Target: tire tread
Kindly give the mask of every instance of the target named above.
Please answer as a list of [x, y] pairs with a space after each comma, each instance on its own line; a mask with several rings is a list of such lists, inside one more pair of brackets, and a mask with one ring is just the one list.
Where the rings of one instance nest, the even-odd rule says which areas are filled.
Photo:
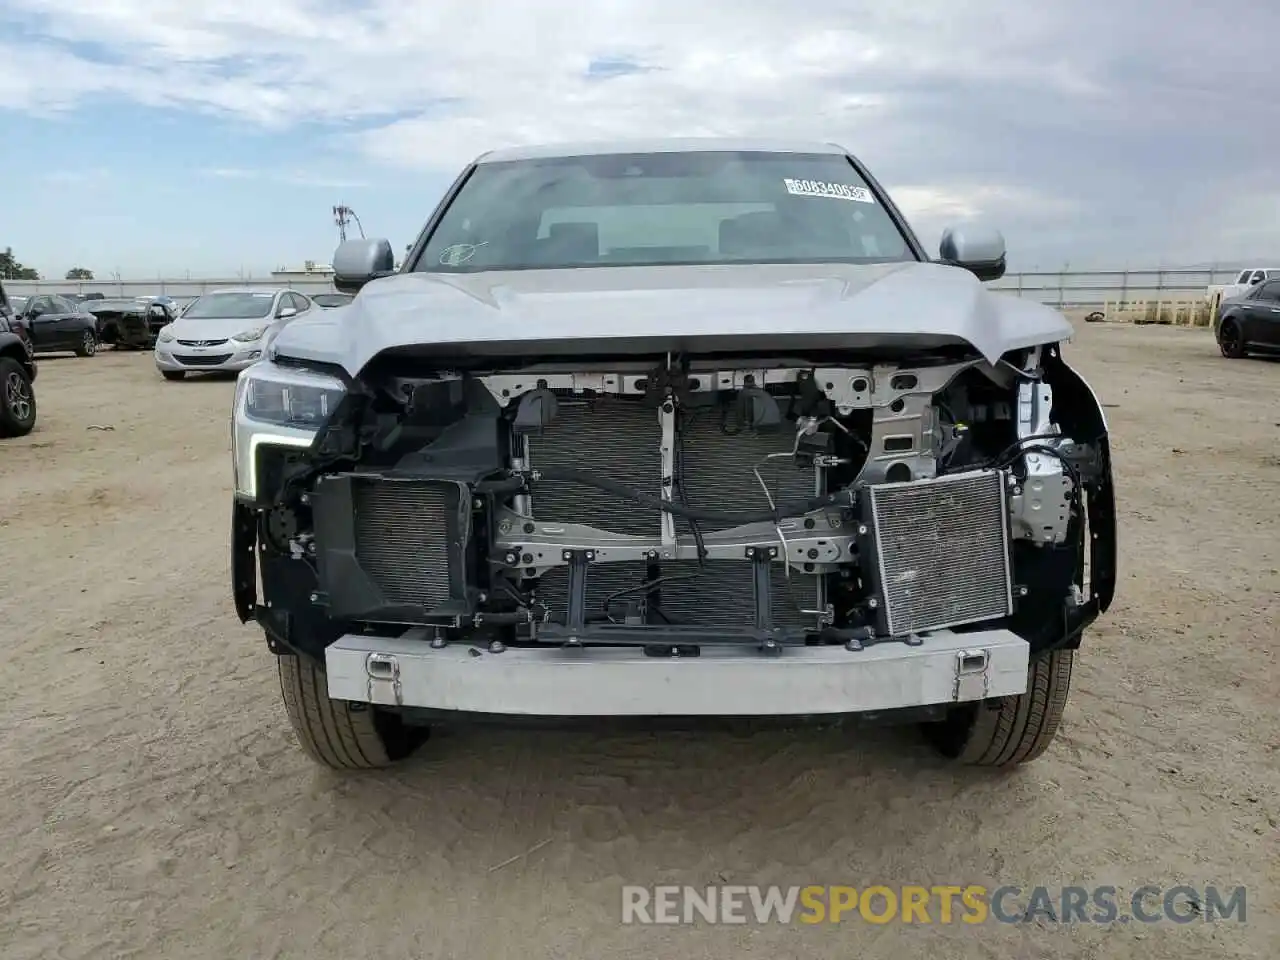
[[1059, 650], [1033, 659], [1029, 669], [1027, 690], [1024, 694], [978, 704], [962, 746], [956, 757], [960, 762], [978, 766], [1007, 767], [1029, 762], [1044, 753], [1056, 734], [1066, 707], [1074, 661], [1075, 650]]
[[30, 392], [33, 416], [30, 424], [23, 423], [15, 419], [0, 395], [0, 437], [11, 438], [28, 435], [34, 428], [38, 409], [33, 385], [26, 371], [18, 361], [9, 356], [0, 356], [0, 385], [7, 378], [8, 374], [15, 371], [21, 374], [26, 381]]
[[335, 770], [373, 769], [388, 766], [394, 760], [376, 725], [376, 714], [373, 708], [355, 709], [349, 703], [329, 699], [323, 672], [314, 664], [297, 655], [282, 655], [277, 657], [282, 697], [287, 714], [302, 749], [316, 762]]

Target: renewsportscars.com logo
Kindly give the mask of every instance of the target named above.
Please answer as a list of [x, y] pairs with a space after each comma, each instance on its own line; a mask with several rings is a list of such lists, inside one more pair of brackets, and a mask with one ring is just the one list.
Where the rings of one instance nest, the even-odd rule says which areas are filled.
[[1246, 921], [1246, 888], [1239, 886], [1231, 888], [1145, 885], [1123, 895], [1115, 886], [1024, 887], [1005, 885], [993, 888], [971, 885], [898, 886], [874, 885], [865, 887], [817, 885], [787, 887], [734, 885], [697, 887], [687, 886], [625, 886], [622, 890], [622, 921], [628, 924], [793, 924], [824, 924], [846, 922], [930, 924], [1028, 923], [1038, 921], [1067, 924], [1188, 923], [1230, 920], [1241, 923]]

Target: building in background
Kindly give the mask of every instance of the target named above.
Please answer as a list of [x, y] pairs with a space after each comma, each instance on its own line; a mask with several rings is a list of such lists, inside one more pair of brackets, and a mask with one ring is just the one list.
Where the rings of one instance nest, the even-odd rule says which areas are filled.
[[332, 266], [328, 264], [317, 263], [316, 261], [306, 260], [300, 268], [279, 267], [271, 273], [272, 281], [289, 283], [299, 280], [317, 280], [333, 278], [334, 272]]

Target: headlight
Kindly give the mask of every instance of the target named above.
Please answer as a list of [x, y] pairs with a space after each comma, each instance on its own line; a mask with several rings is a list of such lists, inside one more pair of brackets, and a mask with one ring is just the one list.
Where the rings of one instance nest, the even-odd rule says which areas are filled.
[[345, 387], [335, 378], [302, 370], [287, 370], [266, 364], [265, 369], [251, 368], [244, 373], [238, 392], [242, 399], [243, 416], [252, 421], [314, 432], [329, 417], [345, 394]]
[[335, 378], [310, 371], [281, 367], [267, 361], [260, 361], [242, 371], [237, 380], [232, 418], [234, 482], [237, 494], [251, 499], [257, 496], [257, 452], [260, 446], [305, 448], [311, 445], [319, 428], [346, 395], [344, 385]]
[[171, 342], [175, 339], [173, 333], [170, 328], [166, 326], [160, 330], [157, 336], [158, 342]]
[[252, 342], [260, 339], [263, 335], [265, 331], [265, 327], [254, 328], [235, 334], [232, 339], [239, 342]]

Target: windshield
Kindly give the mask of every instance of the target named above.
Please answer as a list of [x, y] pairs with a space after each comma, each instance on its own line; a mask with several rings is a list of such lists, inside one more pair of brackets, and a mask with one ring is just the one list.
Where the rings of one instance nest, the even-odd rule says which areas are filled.
[[414, 269], [421, 271], [454, 272], [572, 267], [757, 263], [878, 263], [916, 259], [904, 236], [849, 161], [841, 155], [752, 152], [677, 152], [603, 155], [511, 161], [478, 165], [444, 214]]
[[183, 313], [184, 318], [203, 319], [253, 319], [266, 317], [270, 312], [275, 295], [266, 291], [257, 293], [219, 293], [203, 295]]

